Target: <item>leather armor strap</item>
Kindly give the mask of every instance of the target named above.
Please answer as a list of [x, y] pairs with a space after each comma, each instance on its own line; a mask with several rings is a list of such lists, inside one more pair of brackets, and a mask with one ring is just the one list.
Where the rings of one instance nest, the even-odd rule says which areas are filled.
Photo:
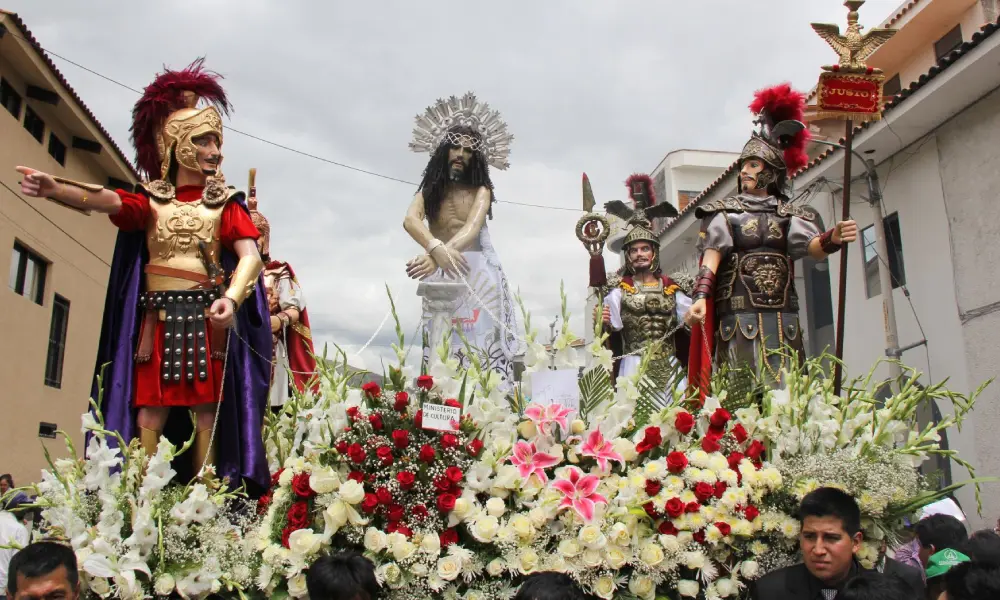
[[220, 281], [216, 282], [212, 280], [204, 274], [158, 265], [145, 265], [144, 272], [149, 275], [154, 275], [175, 278], [194, 282], [199, 285], [191, 289], [209, 289], [222, 282]]
[[[184, 378], [191, 383], [196, 377], [201, 381], [207, 381], [208, 362], [207, 333], [205, 310], [216, 298], [215, 293], [195, 290], [147, 292], [140, 296], [139, 306], [147, 311], [137, 356], [142, 356], [149, 331], [155, 331], [155, 319], [160, 310], [165, 312], [163, 331], [163, 350], [160, 367], [164, 384], [177, 384]], [[147, 351], [151, 354], [152, 348], [151, 343]], [[149, 314], [153, 315], [151, 324]]]
[[833, 243], [833, 235], [834, 229], [830, 229], [820, 235], [819, 240], [821, 249], [827, 254], [833, 254], [841, 250], [841, 244]]
[[707, 266], [702, 266], [699, 272], [693, 292], [693, 299], [697, 300], [710, 297], [714, 292], [716, 278], [716, 274], [711, 271]]

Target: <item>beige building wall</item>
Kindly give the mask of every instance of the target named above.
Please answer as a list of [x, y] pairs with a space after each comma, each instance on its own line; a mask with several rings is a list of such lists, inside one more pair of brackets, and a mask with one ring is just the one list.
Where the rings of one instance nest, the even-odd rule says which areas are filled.
[[[105, 185], [110, 177], [135, 182], [134, 172], [94, 121], [28, 40], [29, 36], [14, 16], [0, 12], [0, 22], [8, 31], [0, 40], [0, 75], [23, 98], [19, 118], [0, 107], [0, 233], [0, 265], [10, 267], [15, 241], [47, 261], [42, 306], [14, 291], [9, 282], [0, 289], [0, 311], [4, 343], [0, 347], [0, 403], [4, 433], [0, 447], [0, 472], [12, 474], [18, 486], [37, 481], [45, 463], [41, 445], [44, 441], [55, 459], [67, 454], [62, 442], [39, 437], [39, 422], [53, 423], [70, 434], [79, 451], [83, 451], [79, 416], [87, 408], [102, 317], [108, 275], [117, 230], [104, 215], [85, 216], [45, 200], [20, 197], [20, 174], [13, 169], [20, 164], [76, 180]], [[61, 382], [58, 388], [44, 384], [54, 295], [58, 294], [70, 302]], [[46, 124], [41, 144], [23, 126], [26, 107], [31, 107]], [[67, 146], [65, 166], [60, 165], [47, 151], [51, 131]], [[56, 105], [28, 98], [28, 84], [59, 94]], [[74, 137], [97, 142], [102, 146], [99, 154], [71, 147]]]

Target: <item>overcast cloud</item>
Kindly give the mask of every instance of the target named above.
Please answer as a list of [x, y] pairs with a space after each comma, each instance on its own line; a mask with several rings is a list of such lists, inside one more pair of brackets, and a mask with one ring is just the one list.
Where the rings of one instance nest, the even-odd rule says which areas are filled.
[[[43, 47], [134, 88], [143, 88], [164, 65], [179, 69], [203, 54], [208, 67], [221, 73], [235, 109], [229, 124], [237, 129], [318, 156], [416, 183], [429, 156], [407, 151], [414, 116], [439, 97], [472, 91], [501, 112], [515, 137], [508, 172], [492, 171], [498, 199], [489, 227], [507, 275], [541, 325], [559, 312], [559, 280], [565, 281], [576, 330], [581, 332], [588, 256], [572, 232], [578, 213], [510, 205], [504, 200], [567, 208], [580, 207], [580, 173], [588, 172], [599, 203], [625, 197], [623, 181], [632, 171], [650, 172], [667, 152], [681, 148], [739, 151], [753, 124], [747, 107], [756, 88], [786, 81], [805, 91], [815, 84], [820, 65], [834, 61], [834, 53], [808, 27], [814, 21], [845, 23], [847, 13], [840, 0], [644, 0], [509, 0], [502, 2], [228, 0], [152, 2], [49, 0], [8, 0], [3, 7], [19, 13]], [[415, 187], [320, 162], [231, 132], [225, 139], [225, 172], [230, 183], [244, 189], [248, 168], [257, 166], [260, 207], [272, 224], [271, 255], [292, 263], [305, 290], [316, 340], [358, 349], [374, 332], [388, 307], [384, 285], [392, 289], [408, 337], [415, 329], [420, 313], [415, 283], [406, 278], [403, 264], [420, 250], [400, 226]], [[55, 58], [70, 83], [129, 155], [128, 130], [136, 94]], [[388, 325], [356, 364], [377, 370], [393, 336]], [[871, 0], [860, 10], [865, 27], [877, 26], [901, 0]]]

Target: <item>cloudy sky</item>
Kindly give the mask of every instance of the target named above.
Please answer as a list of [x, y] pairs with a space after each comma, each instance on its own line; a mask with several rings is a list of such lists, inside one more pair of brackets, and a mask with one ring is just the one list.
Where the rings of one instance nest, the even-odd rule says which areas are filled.
[[[577, 332], [581, 333], [588, 257], [572, 232], [579, 212], [513, 205], [506, 201], [575, 209], [580, 207], [580, 173], [588, 172], [599, 203], [625, 197], [623, 181], [632, 171], [650, 172], [667, 152], [680, 148], [740, 150], [753, 121], [746, 107], [756, 88], [786, 81], [805, 91], [815, 83], [820, 67], [835, 57], [808, 25], [814, 21], [846, 23], [846, 11], [840, 0], [508, 0], [500, 2], [237, 0], [155, 2], [50, 0], [7, 0], [3, 7], [19, 13], [44, 48], [139, 90], [165, 65], [177, 69], [204, 55], [208, 67], [221, 73], [235, 109], [230, 126], [315, 156], [416, 183], [429, 156], [407, 151], [414, 116], [439, 97], [471, 91], [501, 111], [515, 137], [508, 172], [492, 172], [498, 199], [489, 227], [506, 273], [540, 324], [559, 313], [559, 283], [565, 281]], [[402, 219], [416, 186], [342, 168], [231, 132], [225, 139], [225, 171], [231, 184], [245, 186], [247, 169], [257, 166], [260, 207], [272, 224], [272, 256], [292, 263], [305, 289], [315, 338], [356, 350], [374, 333], [388, 308], [384, 285], [393, 290], [408, 337], [415, 329], [420, 313], [415, 283], [407, 279], [403, 264], [420, 250], [402, 229]], [[130, 112], [137, 94], [54, 57], [65, 76], [122, 147], [127, 149]], [[394, 336], [388, 325], [363, 355], [351, 361], [376, 370]], [[862, 24], [874, 27], [897, 7], [902, 0], [869, 0], [861, 10]]]

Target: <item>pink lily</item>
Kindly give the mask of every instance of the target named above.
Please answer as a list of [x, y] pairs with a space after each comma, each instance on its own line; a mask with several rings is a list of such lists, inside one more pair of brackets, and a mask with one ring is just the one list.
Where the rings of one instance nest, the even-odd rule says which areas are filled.
[[607, 499], [596, 492], [599, 482], [598, 475], [584, 475], [580, 469], [573, 467], [569, 467], [568, 479], [559, 479], [553, 482], [552, 486], [563, 493], [564, 497], [559, 506], [574, 509], [578, 515], [588, 522], [593, 519], [596, 503], [608, 503]]
[[530, 420], [534, 422], [539, 432], [546, 436], [550, 434], [550, 428], [553, 423], [559, 425], [564, 433], [569, 432], [568, 418], [574, 411], [557, 404], [551, 404], [544, 406], [534, 403], [525, 408], [524, 413]]
[[586, 442], [580, 446], [580, 452], [582, 455], [595, 458], [602, 472], [608, 471], [608, 462], [612, 460], [617, 461], [621, 464], [625, 463], [622, 455], [614, 451], [613, 445], [604, 439], [600, 431], [596, 429], [588, 435]]
[[513, 453], [509, 460], [512, 464], [516, 466], [521, 477], [527, 480], [532, 474], [536, 474], [543, 483], [547, 483], [548, 479], [544, 469], [554, 466], [559, 462], [558, 457], [552, 455], [537, 451], [535, 444], [523, 441], [519, 441], [513, 448]]

